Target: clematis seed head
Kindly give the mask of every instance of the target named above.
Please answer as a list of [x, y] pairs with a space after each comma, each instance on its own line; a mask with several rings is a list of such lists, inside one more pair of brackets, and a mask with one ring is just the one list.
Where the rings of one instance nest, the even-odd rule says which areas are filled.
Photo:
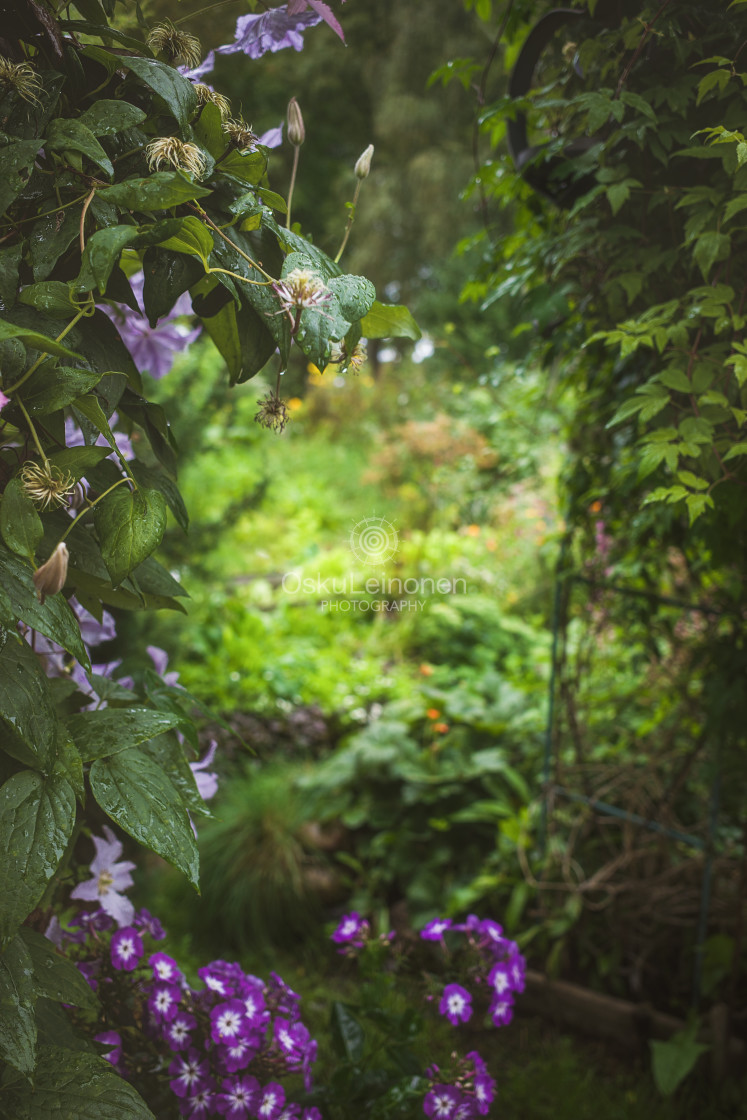
[[6, 89], [15, 91], [18, 96], [31, 103], [40, 104], [38, 93], [43, 89], [39, 76], [30, 63], [24, 62], [14, 63], [4, 57], [0, 56], [0, 86]]
[[250, 126], [241, 118], [237, 119], [229, 119], [224, 121], [223, 128], [230, 140], [232, 145], [240, 150], [247, 149], [254, 146], [258, 143], [258, 137], [253, 132]]
[[197, 82], [192, 85], [197, 96], [198, 105], [203, 106], [209, 103], [214, 104], [219, 110], [222, 120], [228, 118], [231, 112], [231, 106], [228, 98], [214, 90], [204, 83]]
[[197, 145], [183, 141], [175, 137], [161, 137], [150, 142], [145, 149], [145, 153], [149, 169], [157, 171], [164, 165], [189, 173], [196, 179], [200, 179], [205, 173], [207, 165], [203, 154]]
[[38, 597], [43, 604], [47, 595], [54, 595], [60, 591], [66, 582], [68, 566], [68, 550], [64, 542], [60, 542], [48, 560], [33, 573], [32, 578], [37, 591]]
[[23, 466], [19, 475], [23, 489], [33, 502], [43, 510], [47, 509], [53, 506], [64, 507], [68, 496], [74, 488], [74, 480], [69, 474], [52, 465], [46, 460], [42, 464], [29, 460]]
[[168, 62], [176, 66], [184, 66], [194, 70], [200, 62], [202, 50], [200, 42], [196, 37], [178, 29], [169, 19], [153, 27], [147, 38], [147, 44], [154, 52], [163, 54]]
[[289, 419], [289, 415], [286, 403], [274, 393], [270, 393], [256, 402], [260, 407], [254, 418], [256, 422], [269, 429], [279, 433], [283, 431]]

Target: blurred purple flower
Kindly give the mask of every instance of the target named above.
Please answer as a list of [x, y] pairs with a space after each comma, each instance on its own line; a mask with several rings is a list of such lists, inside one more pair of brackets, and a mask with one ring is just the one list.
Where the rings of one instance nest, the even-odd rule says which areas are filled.
[[0, 412], [9, 401], [11, 399], [5, 395], [1, 390], [0, 393]]
[[109, 1062], [115, 1067], [119, 1065], [121, 1054], [121, 1038], [118, 1032], [114, 1031], [107, 1031], [94, 1036], [95, 1041], [114, 1048], [103, 1055], [104, 1059]]
[[438, 918], [429, 922], [420, 933], [421, 939], [436, 941], [442, 940], [444, 932], [452, 927], [452, 920], [449, 918]]
[[142, 939], [133, 926], [127, 926], [116, 931], [112, 936], [110, 944], [110, 955], [112, 964], [117, 970], [131, 971], [135, 969], [143, 955], [144, 949]]
[[148, 910], [143, 908], [136, 913], [134, 917], [133, 924], [137, 929], [141, 929], [147, 933], [155, 940], [163, 940], [166, 934], [160, 920], [156, 917], [152, 916]]
[[124, 847], [108, 826], [103, 826], [105, 838], [91, 836], [97, 853], [90, 865], [92, 878], [76, 886], [70, 893], [70, 898], [99, 902], [101, 908], [121, 926], [128, 926], [134, 915], [134, 906], [121, 892], [134, 884], [130, 873], [136, 866], [130, 861], [118, 862]]
[[[200, 325], [192, 329], [175, 321], [181, 317], [192, 314], [191, 302], [186, 291], [178, 299], [169, 313], [158, 320], [155, 327], [151, 327], [146, 318], [123, 304], [105, 305], [101, 308], [113, 322], [139, 370], [149, 372], [155, 379], [159, 379], [169, 372], [172, 367], [176, 353], [183, 351], [198, 337], [202, 329]], [[144, 277], [142, 272], [130, 277], [130, 283], [138, 305], [143, 307], [143, 293]]]
[[462, 1094], [452, 1085], [438, 1085], [431, 1088], [424, 1098], [423, 1107], [426, 1116], [436, 1118], [436, 1120], [451, 1120], [457, 1107], [462, 1101]]
[[[122, 457], [129, 461], [136, 457], [129, 437], [124, 433], [114, 430], [114, 426], [119, 418], [116, 411], [111, 414], [109, 422], [116, 445]], [[65, 441], [66, 447], [86, 447], [86, 441], [81, 429], [71, 417], [67, 417], [65, 421]], [[109, 441], [100, 433], [95, 442], [95, 446], [109, 446]], [[108, 458], [117, 458], [113, 452]]]
[[198, 791], [205, 802], [214, 796], [218, 788], [218, 776], [215, 772], [201, 773], [212, 763], [217, 747], [217, 742], [213, 739], [207, 752], [203, 758], [189, 764], [194, 776]]
[[168, 655], [162, 648], [152, 645], [146, 646], [146, 651], [153, 662], [156, 672], [163, 680], [165, 685], [174, 686], [178, 682], [179, 674], [177, 671], [166, 672], [169, 660]]
[[461, 1022], [467, 1022], [472, 1014], [472, 998], [469, 992], [459, 984], [453, 983], [445, 986], [439, 1006], [439, 1012], [447, 1017], [452, 1024], [456, 1026]]
[[273, 52], [290, 47], [299, 52], [303, 46], [302, 31], [321, 22], [323, 16], [313, 11], [303, 11], [291, 15], [285, 8], [275, 8], [259, 14], [247, 14], [238, 18], [236, 26], [234, 43], [217, 48], [219, 54], [243, 53], [253, 59], [257, 59], [267, 52]]
[[204, 60], [196, 67], [192, 69], [182, 66], [178, 67], [179, 73], [184, 77], [193, 82], [202, 82], [204, 77], [213, 72], [215, 61], [215, 51], [211, 50], [206, 56]]
[[257, 143], [268, 148], [276, 148], [282, 145], [284, 121], [278, 126], [268, 130], [258, 137]]
[[343, 31], [341, 26], [328, 5], [322, 0], [288, 0], [287, 7], [289, 15], [296, 15], [303, 12], [309, 7], [318, 14], [339, 37], [345, 43]]

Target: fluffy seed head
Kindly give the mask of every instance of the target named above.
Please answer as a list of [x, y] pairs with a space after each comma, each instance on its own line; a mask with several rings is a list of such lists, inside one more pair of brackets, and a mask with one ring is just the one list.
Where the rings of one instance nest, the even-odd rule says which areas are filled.
[[13, 63], [7, 58], [0, 56], [0, 86], [7, 90], [13, 90], [22, 98], [31, 103], [40, 104], [38, 94], [43, 88], [39, 77], [32, 65], [26, 62]]
[[320, 276], [308, 269], [294, 269], [282, 280], [276, 282], [271, 286], [279, 298], [284, 310], [295, 308], [317, 307], [331, 299], [331, 293]]
[[279, 433], [283, 431], [289, 419], [289, 415], [286, 403], [274, 393], [270, 393], [256, 402], [260, 407], [254, 418], [256, 422], [269, 429]]
[[166, 20], [153, 28], [149, 34], [147, 41], [148, 45], [154, 52], [163, 54], [172, 65], [183, 66], [193, 69], [197, 67], [201, 60], [201, 45], [198, 39], [194, 36], [177, 29], [171, 21]]
[[193, 87], [197, 97], [199, 107], [209, 103], [214, 104], [219, 110], [222, 120], [228, 118], [231, 111], [231, 106], [228, 98], [214, 90], [204, 83], [195, 83]]
[[224, 121], [223, 128], [230, 140], [233, 146], [241, 150], [247, 149], [256, 145], [258, 141], [258, 137], [253, 132], [250, 126], [241, 118], [237, 119], [229, 119]]
[[69, 493], [73, 490], [74, 480], [69, 474], [52, 465], [47, 460], [42, 464], [29, 460], [23, 466], [20, 472], [20, 479], [25, 492], [37, 506], [44, 510], [52, 506], [64, 507]]
[[202, 178], [206, 170], [206, 161], [201, 151], [195, 144], [182, 141], [176, 137], [161, 137], [150, 142], [145, 149], [145, 153], [149, 169], [157, 171], [164, 165], [189, 173], [196, 179]]

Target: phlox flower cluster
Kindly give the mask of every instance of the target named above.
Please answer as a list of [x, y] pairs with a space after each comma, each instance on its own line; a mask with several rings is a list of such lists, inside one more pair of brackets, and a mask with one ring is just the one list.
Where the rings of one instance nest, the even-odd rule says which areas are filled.
[[495, 1080], [489, 1075], [485, 1062], [475, 1050], [457, 1061], [455, 1066], [445, 1078], [438, 1066], [433, 1066], [429, 1069], [430, 1087], [424, 1098], [423, 1109], [426, 1116], [440, 1120], [475, 1120], [489, 1114], [491, 1104], [495, 1096]]
[[[183, 1117], [271, 1120], [323, 1120], [318, 1109], [287, 1100], [284, 1081], [290, 1075], [298, 1075], [307, 1094], [312, 1088], [312, 1069], [318, 1046], [300, 1017], [300, 997], [274, 972], [268, 981], [244, 972], [238, 964], [216, 959], [198, 970], [199, 984], [191, 986], [174, 958], [154, 943], [166, 937], [160, 922], [145, 910], [124, 912], [122, 900], [113, 908], [110, 897], [130, 885], [130, 863], [116, 863], [118, 841], [108, 838], [99, 842], [92, 868], [95, 877], [72, 892], [75, 898], [93, 899], [104, 877], [108, 889], [100, 899], [116, 912], [112, 915], [102, 907], [79, 913], [68, 927], [47, 931], [59, 946], [69, 942], [78, 967], [99, 996], [106, 1028], [94, 1037], [105, 1049], [104, 1055], [121, 1076], [135, 1080], [156, 1078]], [[130, 924], [113, 928], [120, 916], [128, 916]]]

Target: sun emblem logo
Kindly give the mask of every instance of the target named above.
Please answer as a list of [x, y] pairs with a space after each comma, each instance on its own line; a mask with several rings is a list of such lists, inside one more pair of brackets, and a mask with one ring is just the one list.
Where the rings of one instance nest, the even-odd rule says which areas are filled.
[[359, 521], [352, 530], [349, 543], [352, 551], [358, 560], [365, 564], [373, 566], [380, 566], [384, 564], [394, 556], [398, 548], [398, 535], [394, 526], [384, 518], [378, 517], [370, 517]]

